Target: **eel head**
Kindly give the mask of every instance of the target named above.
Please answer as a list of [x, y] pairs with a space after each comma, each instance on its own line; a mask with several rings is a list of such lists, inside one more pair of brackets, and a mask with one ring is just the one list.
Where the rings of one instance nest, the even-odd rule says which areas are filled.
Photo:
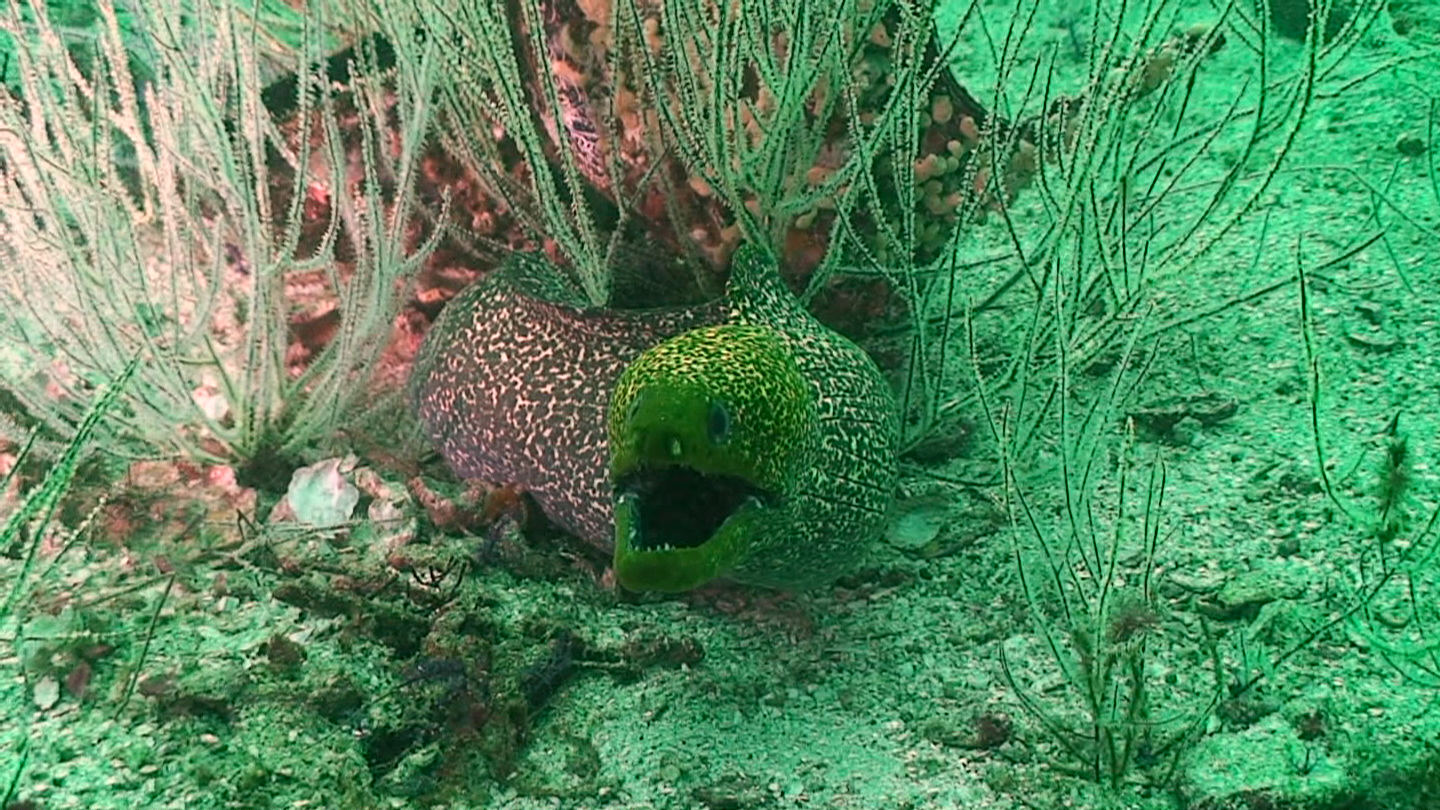
[[731, 324], [694, 329], [653, 347], [628, 366], [615, 387], [607, 420], [616, 539], [613, 565], [620, 583], [631, 590], [682, 591], [722, 576], [745, 558], [752, 545], [785, 530], [788, 500], [798, 476], [815, 454], [816, 414], [812, 391], [797, 366], [785, 336], [767, 326]]

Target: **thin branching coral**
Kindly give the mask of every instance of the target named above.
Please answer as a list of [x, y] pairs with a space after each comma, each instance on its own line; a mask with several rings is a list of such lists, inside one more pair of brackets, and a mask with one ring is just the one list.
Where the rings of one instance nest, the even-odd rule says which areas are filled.
[[[0, 379], [31, 417], [59, 436], [69, 436], [93, 387], [113, 377], [135, 356], [142, 358], [134, 384], [98, 431], [109, 452], [233, 460], [253, 457], [268, 446], [290, 452], [333, 431], [339, 418], [366, 395], [366, 381], [389, 335], [413, 255], [406, 212], [437, 68], [406, 73], [381, 103], [379, 86], [355, 84], [342, 91], [370, 109], [399, 105], [403, 126], [383, 133], [377, 118], [362, 126], [360, 194], [337, 193], [321, 251], [298, 252], [305, 204], [351, 161], [333, 129], [323, 132], [316, 152], [289, 149], [262, 99], [262, 66], [252, 47], [260, 22], [228, 3], [156, 3], [137, 8], [127, 25], [147, 35], [124, 40], [114, 4], [99, 3], [98, 57], [82, 64], [40, 3], [10, 2], [5, 13], [19, 83], [0, 97], [0, 235], [7, 271], [0, 280], [0, 328], [7, 350], [0, 357]], [[309, 273], [329, 292], [343, 325], [319, 356], [302, 369], [286, 361], [296, 276]], [[313, 20], [289, 52], [292, 71], [318, 60], [325, 24]], [[331, 109], [334, 91], [302, 68], [304, 106]], [[330, 260], [338, 241], [345, 243], [358, 262], [343, 274]], [[377, 190], [384, 178], [402, 191], [386, 205]], [[153, 78], [142, 81], [132, 64]]]

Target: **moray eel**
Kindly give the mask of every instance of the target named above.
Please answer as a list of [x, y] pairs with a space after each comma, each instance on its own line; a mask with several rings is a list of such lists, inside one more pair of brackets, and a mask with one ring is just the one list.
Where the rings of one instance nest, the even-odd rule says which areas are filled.
[[898, 418], [893, 393], [869, 355], [810, 316], [784, 285], [772, 260], [758, 248], [743, 245], [734, 256], [725, 298], [712, 304], [663, 310], [588, 310], [554, 267], [534, 256], [519, 255], [451, 301], [425, 340], [411, 377], [411, 400], [428, 435], [459, 476], [519, 485], [556, 524], [613, 552], [617, 579], [633, 590], [684, 591], [718, 578], [777, 588], [802, 589], [826, 583], [852, 567], [881, 528], [895, 489]]

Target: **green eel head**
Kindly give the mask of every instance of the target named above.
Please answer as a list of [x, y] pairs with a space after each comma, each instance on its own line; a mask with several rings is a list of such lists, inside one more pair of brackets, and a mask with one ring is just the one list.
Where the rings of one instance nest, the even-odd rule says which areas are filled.
[[695, 329], [651, 348], [626, 368], [614, 390], [607, 419], [616, 537], [614, 567], [620, 584], [632, 590], [682, 591], [723, 575], [746, 556], [752, 544], [782, 526], [788, 497], [799, 474], [815, 452], [816, 414], [812, 394], [782, 334], [763, 326], [734, 324]]

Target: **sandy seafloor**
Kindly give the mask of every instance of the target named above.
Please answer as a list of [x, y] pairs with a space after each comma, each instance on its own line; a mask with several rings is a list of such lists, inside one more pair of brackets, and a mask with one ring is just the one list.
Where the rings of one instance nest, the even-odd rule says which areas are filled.
[[[1440, 58], [1432, 55], [1374, 76], [1341, 97], [1318, 100], [1289, 166], [1249, 217], [1167, 294], [1249, 289], [1289, 274], [1297, 240], [1315, 265], [1383, 226], [1387, 239], [1313, 276], [1310, 299], [1322, 384], [1318, 420], [1336, 494], [1357, 517], [1348, 521], [1318, 483], [1298, 297], [1294, 284], [1170, 334], [1135, 404], [1206, 394], [1238, 403], [1230, 419], [1136, 440], [1137, 477], [1159, 452], [1168, 474], [1155, 579], [1161, 607], [1147, 644], [1154, 740], [1171, 739], [1199, 711], [1199, 730], [1167, 783], [1165, 751], [1151, 751], [1116, 790], [1088, 781], [1006, 682], [1000, 652], [1031, 699], [1071, 722], [1075, 705], [1026, 609], [997, 486], [946, 484], [911, 469], [897, 523], [864, 570], [833, 588], [792, 596], [725, 588], [683, 598], [622, 598], [557, 545], [523, 556], [523, 565], [475, 565], [447, 610], [454, 632], [484, 639], [464, 666], [398, 661], [396, 649], [415, 650], [430, 626], [408, 614], [363, 615], [405, 588], [330, 600], [316, 595], [355, 559], [376, 557], [363, 541], [282, 540], [273, 559], [184, 561], [169, 594], [152, 558], [178, 549], [80, 544], [55, 564], [19, 631], [9, 623], [0, 652], [0, 794], [20, 769], [13, 808], [645, 808], [727, 810], [806, 808], [1440, 808], [1440, 682], [1398, 655], [1381, 655], [1357, 616], [1324, 626], [1355, 602], [1357, 556], [1374, 545], [1366, 527], [1387, 423], [1398, 412], [1412, 462], [1410, 537], [1440, 500], [1440, 249], [1435, 150], [1403, 155], [1396, 142], [1440, 132]], [[1440, 42], [1440, 8], [1394, 4], [1338, 71], [1352, 77]], [[572, 670], [533, 719], [514, 719], [515, 683], [567, 633], [580, 640]], [[1223, 107], [1249, 68], [1240, 48], [1226, 48], [1205, 67], [1195, 103]], [[971, 480], [990, 476], [980, 440], [929, 472]], [[1209, 705], [1216, 690], [1208, 634], [1227, 683], [1255, 670], [1264, 678], [1238, 700]], [[961, 240], [976, 255], [1006, 250], [1007, 237], [992, 219]], [[1043, 10], [1036, 40], [1068, 48], [1069, 32]], [[473, 555], [474, 538], [433, 538], [436, 557]], [[976, 50], [956, 53], [958, 75], [985, 70]], [[66, 588], [82, 597], [52, 612], [38, 601]], [[80, 698], [65, 683], [83, 659], [91, 671]], [[1417, 599], [1438, 597], [1433, 572], [1418, 577]], [[1037, 509], [1053, 514], [1056, 494], [1037, 487]], [[0, 556], [5, 591], [19, 563]], [[1234, 145], [1215, 143], [1212, 157], [1221, 166]], [[987, 3], [984, 13], [1003, 22], [1004, 4]], [[979, 739], [1008, 720], [1008, 738]], [[1021, 195], [1016, 219], [1037, 201]]]

